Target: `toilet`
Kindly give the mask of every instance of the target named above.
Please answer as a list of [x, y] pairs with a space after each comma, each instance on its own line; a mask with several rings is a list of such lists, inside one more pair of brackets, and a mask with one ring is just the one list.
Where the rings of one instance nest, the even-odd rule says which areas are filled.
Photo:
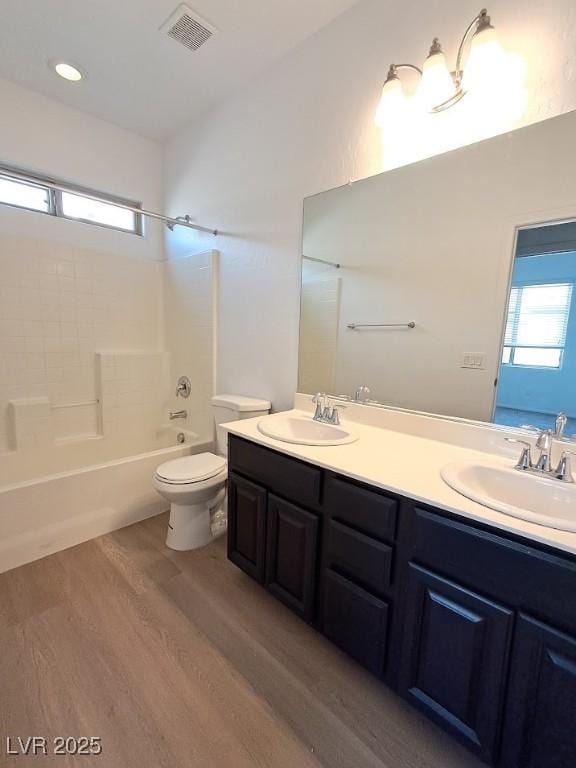
[[[225, 520], [227, 465], [227, 433], [220, 425], [233, 421], [266, 415], [270, 410], [271, 405], [269, 401], [238, 395], [219, 395], [212, 398], [212, 406], [216, 428], [216, 446], [217, 454], [208, 452], [185, 456], [163, 463], [156, 470], [153, 481], [156, 491], [171, 503], [166, 545], [171, 548], [182, 552], [204, 546], [214, 540], [213, 519], [218, 515]], [[219, 523], [220, 532], [224, 532], [226, 524]]]

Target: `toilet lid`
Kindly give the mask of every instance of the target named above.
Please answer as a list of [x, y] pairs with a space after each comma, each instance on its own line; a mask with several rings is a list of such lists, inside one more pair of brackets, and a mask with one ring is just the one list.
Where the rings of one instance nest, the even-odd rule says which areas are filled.
[[222, 457], [217, 456], [211, 453], [202, 453], [196, 455], [186, 456], [168, 461], [158, 467], [156, 471], [156, 476], [164, 481], [175, 484], [182, 484], [186, 483], [199, 482], [213, 477], [226, 468], [226, 460]]

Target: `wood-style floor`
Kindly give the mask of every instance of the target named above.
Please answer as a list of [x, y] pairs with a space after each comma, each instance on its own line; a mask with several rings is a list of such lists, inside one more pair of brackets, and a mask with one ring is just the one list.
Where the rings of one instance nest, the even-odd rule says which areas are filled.
[[[0, 575], [0, 766], [78, 765], [105, 768], [309, 768], [479, 768], [479, 763], [226, 560], [223, 539], [197, 552], [176, 553], [163, 546], [167, 518], [163, 515]], [[7, 757], [5, 736], [47, 736], [101, 736], [104, 751], [100, 757]]]

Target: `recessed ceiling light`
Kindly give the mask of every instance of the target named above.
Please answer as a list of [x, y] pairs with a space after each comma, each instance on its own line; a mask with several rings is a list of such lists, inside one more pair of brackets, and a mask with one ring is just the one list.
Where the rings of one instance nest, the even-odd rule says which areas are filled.
[[83, 72], [76, 66], [63, 61], [53, 61], [48, 64], [55, 70], [55, 72], [62, 78], [72, 82], [78, 82], [84, 77]]

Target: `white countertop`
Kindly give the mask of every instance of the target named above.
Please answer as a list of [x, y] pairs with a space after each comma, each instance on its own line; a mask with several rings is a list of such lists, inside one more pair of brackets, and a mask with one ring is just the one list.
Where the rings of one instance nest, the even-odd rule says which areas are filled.
[[[397, 494], [568, 552], [576, 555], [576, 534], [538, 525], [494, 511], [462, 496], [447, 485], [440, 476], [442, 466], [455, 461], [466, 461], [474, 463], [501, 462], [507, 466], [511, 466], [511, 458], [432, 439], [359, 423], [350, 423], [359, 439], [351, 444], [335, 446], [310, 446], [288, 443], [264, 436], [258, 429], [259, 417], [228, 423], [223, 427], [229, 432], [287, 455]], [[303, 411], [293, 410], [294, 414], [303, 415]]]

